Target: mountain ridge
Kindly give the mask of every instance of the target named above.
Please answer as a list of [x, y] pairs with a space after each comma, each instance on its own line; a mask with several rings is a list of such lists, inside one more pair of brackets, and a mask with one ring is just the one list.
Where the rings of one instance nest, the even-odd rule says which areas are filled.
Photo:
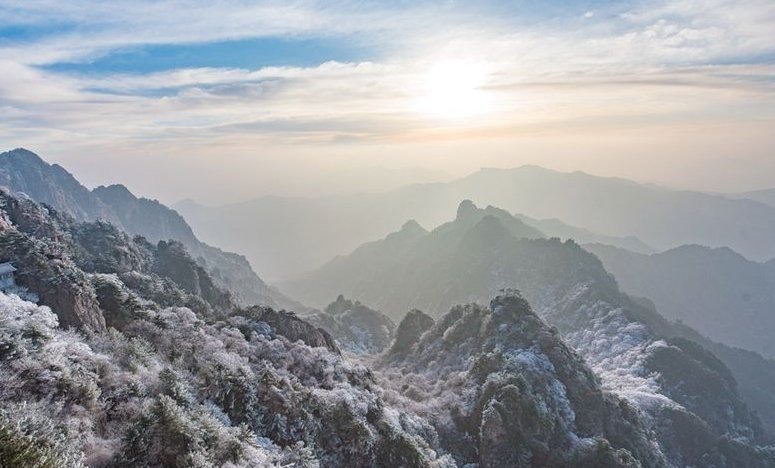
[[[408, 310], [419, 309], [436, 316], [456, 303], [481, 302], [505, 288], [516, 288], [522, 291], [540, 317], [559, 329], [565, 341], [582, 355], [590, 366], [603, 378], [604, 387], [636, 402], [644, 409], [657, 408], [660, 413], [675, 404], [699, 412], [701, 420], [725, 420], [712, 406], [693, 407], [693, 397], [669, 389], [692, 388], [699, 393], [701, 387], [669, 379], [664, 381], [651, 377], [647, 369], [670, 369], [666, 354], [675, 352], [686, 358], [672, 360], [688, 367], [681, 372], [696, 373], [697, 378], [710, 378], [728, 403], [742, 421], [757, 419], [748, 414], [738, 395], [735, 383], [712, 369], [703, 356], [681, 340], [689, 338], [717, 351], [746, 385], [744, 397], [767, 416], [767, 427], [773, 427], [774, 396], [766, 393], [767, 382], [757, 382], [757, 372], [775, 371], [775, 363], [759, 359], [760, 371], [738, 363], [742, 353], [713, 343], [690, 329], [669, 323], [653, 309], [623, 294], [613, 276], [607, 272], [598, 258], [571, 240], [517, 237], [500, 220], [483, 209], [478, 209], [480, 222], [473, 225], [457, 220], [444, 224], [422, 237], [380, 251], [380, 242], [373, 243], [365, 250], [357, 249], [352, 256], [339, 258], [311, 274], [283, 286], [314, 305], [317, 295], [328, 296], [334, 290], [374, 306], [396, 319]], [[728, 421], [712, 425], [734, 432], [739, 423]], [[506, 211], [489, 209], [490, 213], [510, 216]], [[674, 414], [665, 418], [681, 417]]]
[[121, 184], [100, 186], [91, 191], [79, 183], [75, 177], [59, 165], [50, 165], [36, 154], [26, 149], [17, 149], [0, 154], [0, 184], [15, 192], [22, 192], [34, 199], [69, 214], [79, 221], [105, 220], [132, 234], [142, 235], [154, 243], [160, 240], [174, 239], [183, 243], [194, 258], [210, 271], [216, 281], [233, 293], [236, 300], [246, 304], [263, 304], [304, 310], [304, 307], [264, 283], [255, 273], [246, 258], [211, 246], [198, 240], [190, 226], [180, 214], [155, 200], [137, 197]]
[[[179, 208], [201, 238], [244, 253], [255, 263], [266, 266], [267, 275], [274, 280], [286, 280], [320, 266], [332, 257], [350, 252], [365, 242], [382, 237], [410, 218], [427, 227], [437, 226], [454, 216], [453, 208], [462, 200], [469, 199], [481, 206], [491, 205], [538, 220], [556, 218], [573, 227], [608, 237], [608, 241], [631, 247], [635, 244], [620, 244], [629, 237], [635, 237], [651, 249], [659, 251], [690, 243], [730, 247], [750, 258], [764, 261], [775, 257], [775, 249], [769, 240], [775, 236], [775, 208], [750, 200], [735, 200], [725, 196], [645, 185], [623, 179], [524, 167], [512, 169], [494, 169], [482, 170], [452, 182], [411, 185], [381, 193], [315, 198], [283, 197], [267, 197], [220, 207], [203, 207], [189, 211], [184, 205]], [[260, 223], [269, 223], [288, 235], [281, 236], [274, 232], [260, 232], [258, 237], [245, 234], [259, 232]], [[213, 226], [228, 226], [227, 233]], [[584, 243], [602, 240], [587, 239]]]

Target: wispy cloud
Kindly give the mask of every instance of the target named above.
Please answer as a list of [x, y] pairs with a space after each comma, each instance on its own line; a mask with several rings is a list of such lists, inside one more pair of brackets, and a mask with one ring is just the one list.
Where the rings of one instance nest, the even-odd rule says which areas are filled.
[[[177, 142], [182, 152], [205, 139], [264, 140], [298, 142], [415, 141], [463, 138], [492, 138], [542, 126], [549, 128], [570, 124], [600, 128], [615, 122], [702, 122], [744, 118], [758, 120], [775, 119], [775, 4], [769, 0], [646, 0], [623, 2], [579, 2], [577, 9], [567, 2], [471, 2], [241, 1], [105, 2], [94, 0], [6, 0], [0, 4], [0, 99], [0, 138], [46, 149], [64, 143], [72, 147], [100, 142], [103, 148], [153, 141]], [[253, 67], [209, 60], [210, 67], [186, 66], [185, 55], [166, 70], [161, 56], [154, 71], [133, 70], [131, 59], [140, 63], [144, 54], [159, 53], [151, 46], [189, 44], [186, 54], [213, 53], [213, 49], [197, 49], [197, 44], [224, 43], [261, 37], [291, 40], [356, 42], [364, 57], [344, 61], [321, 50], [318, 62], [295, 65], [266, 63]], [[487, 114], [458, 122], [419, 112], [417, 102], [427, 90], [428, 73], [437, 62], [450, 59], [467, 60], [482, 68], [483, 80], [476, 86], [493, 104]], [[102, 59], [135, 50], [119, 71]], [[271, 57], [258, 41], [255, 54]], [[97, 64], [102, 66], [61, 67], [67, 63]]]

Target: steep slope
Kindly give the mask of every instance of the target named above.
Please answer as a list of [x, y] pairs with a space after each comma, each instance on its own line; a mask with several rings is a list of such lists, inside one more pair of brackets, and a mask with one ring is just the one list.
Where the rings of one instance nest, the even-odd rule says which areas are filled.
[[[486, 217], [499, 220], [497, 228], [501, 228], [510, 235], [520, 238], [543, 238], [544, 234], [515, 218], [505, 211], [491, 206], [479, 210], [471, 201], [465, 200], [459, 204], [455, 222], [439, 226], [431, 235], [414, 221], [405, 222], [400, 231], [390, 234], [383, 240], [364, 244], [347, 256], [337, 257], [318, 270], [304, 275], [298, 280], [280, 283], [281, 287], [289, 291], [305, 303], [320, 307], [340, 289], [348, 295], [354, 293], [354, 298], [373, 305], [393, 318], [399, 318], [407, 311], [414, 307], [439, 313], [457, 303], [466, 302], [473, 298], [457, 295], [452, 291], [444, 298], [444, 302], [430, 307], [425, 302], [412, 306], [414, 299], [407, 297], [402, 304], [387, 303], [382, 296], [383, 287], [381, 275], [388, 271], [400, 281], [411, 283], [417, 279], [414, 264], [436, 256], [442, 257], [461, 242], [467, 229], [474, 227]], [[437, 295], [435, 291], [427, 290], [428, 295]], [[416, 289], [421, 289], [421, 284], [415, 284]], [[426, 292], [418, 291], [421, 296]]]
[[657, 254], [645, 255], [600, 245], [591, 245], [586, 248], [599, 257], [608, 271], [614, 274], [623, 290], [634, 295], [646, 297], [652, 300], [663, 315], [671, 320], [680, 320], [714, 340], [757, 352], [769, 358], [775, 358], [775, 342], [771, 339], [775, 333], [775, 263], [763, 263], [753, 262], [727, 248], [711, 248], [694, 245], [684, 246]]
[[[380, 378], [389, 389], [388, 396], [398, 405], [415, 408], [433, 422], [444, 444], [459, 464], [494, 467], [536, 466], [613, 467], [653, 467], [667, 465], [664, 456], [656, 447], [655, 437], [634, 407], [601, 389], [599, 381], [578, 355], [562, 343], [556, 332], [544, 325], [521, 296], [513, 293], [494, 298], [489, 308], [472, 305], [455, 307], [408, 346], [410, 338], [401, 338], [406, 343], [400, 351], [394, 350], [383, 357], [378, 369]], [[405, 320], [416, 321], [416, 313], [402, 321], [401, 328], [410, 332], [413, 327], [404, 325]]]
[[381, 396], [370, 369], [345, 361], [330, 334], [289, 313], [264, 307], [238, 308], [179, 244], [161, 241], [155, 246], [140, 238], [132, 238], [105, 222], [85, 223], [0, 191], [0, 255], [19, 266], [21, 284], [39, 294], [43, 306], [0, 292], [0, 462], [5, 466], [102, 466], [236, 467], [401, 466], [438, 467], [455, 465], [437, 444], [433, 427], [416, 415], [389, 406]]
[[[204, 316], [221, 316], [236, 306], [229, 293], [219, 289], [204, 269], [193, 260], [179, 243], [162, 241], [155, 245], [140, 237], [132, 238], [112, 225], [101, 221], [93, 223], [78, 223], [67, 215], [43, 207], [28, 199], [15, 197], [0, 189], [0, 258], [16, 265], [16, 284], [56, 311], [60, 323], [64, 326], [104, 331], [107, 325], [118, 326], [122, 321], [122, 315], [140, 306], [135, 297], [127, 297], [128, 302], [111, 304], [109, 293], [122, 294], [127, 287], [142, 300], [154, 302], [162, 306], [175, 305], [187, 306]], [[107, 322], [101, 311], [110, 312]]]
[[[669, 441], [700, 431], [708, 431], [708, 441], [728, 436], [756, 442], [763, 440], [763, 434], [757, 418], [748, 411], [737, 392], [737, 383], [723, 363], [676, 331], [655, 312], [632, 300], [618, 290], [615, 280], [607, 273], [598, 259], [571, 241], [516, 238], [496, 215], [501, 211], [477, 209], [478, 215], [472, 218], [467, 207], [455, 221], [444, 225], [406, 246], [406, 252], [393, 256], [394, 262], [368, 274], [347, 267], [347, 259], [342, 259], [288, 286], [290, 291], [323, 292], [315, 287], [319, 278], [326, 278], [331, 265], [342, 280], [337, 289], [359, 300], [372, 304], [394, 317], [399, 317], [407, 310], [417, 308], [438, 315], [456, 303], [482, 302], [505, 288], [519, 288], [540, 316], [559, 329], [567, 343], [577, 350], [601, 377], [603, 388], [623, 397], [658, 421], [656, 428], [668, 458], [689, 464], [700, 462], [699, 454], [681, 447], [670, 447]], [[376, 243], [370, 248], [377, 253], [380, 247]], [[770, 411], [772, 402], [767, 402], [765, 409]], [[361, 257], [357, 264], [369, 263]]]
[[[424, 226], [436, 226], [454, 216], [454, 208], [462, 199], [470, 199], [481, 206], [492, 205], [537, 219], [556, 218], [576, 227], [604, 235], [622, 238], [634, 236], [659, 251], [682, 245], [695, 243], [717, 247], [728, 246], [749, 258], [763, 261], [775, 257], [775, 208], [750, 200], [735, 200], [726, 196], [663, 189], [619, 179], [592, 176], [581, 172], [563, 173], [530, 166], [511, 169], [485, 169], [453, 182], [410, 186], [383, 193], [315, 198], [266, 197], [247, 202], [219, 207], [208, 207], [187, 203], [177, 206], [202, 239], [245, 254], [254, 264], [262, 266], [264, 274], [276, 281], [293, 278], [322, 264], [335, 256], [351, 251], [365, 242], [382, 237], [408, 219], [413, 219]], [[274, 229], [262, 229], [269, 224]]]
[[104, 219], [112, 222], [117, 221], [112, 209], [96, 198], [69, 173], [59, 165], [49, 165], [33, 152], [20, 148], [0, 154], [0, 186], [9, 190], [23, 193], [35, 200], [60, 209], [69, 207], [68, 212], [77, 219], [83, 221], [87, 220]]
[[77, 221], [105, 220], [132, 235], [141, 235], [153, 243], [163, 240], [175, 240], [181, 242], [189, 252], [212, 276], [221, 286], [231, 291], [235, 300], [242, 304], [262, 304], [300, 309], [299, 305], [282, 294], [266, 285], [253, 271], [245, 258], [236, 254], [226, 252], [199, 241], [190, 227], [178, 213], [156, 201], [135, 197], [126, 187], [119, 185], [101, 186], [91, 191], [81, 185], [73, 176], [60, 166], [48, 164], [35, 154], [22, 148], [0, 154], [0, 185], [12, 191], [24, 193], [33, 199], [73, 216]]
[[[31, 201], [0, 192], [0, 254], [26, 270], [20, 285], [40, 294], [42, 306], [0, 292], [0, 441], [0, 460], [75, 466], [275, 466], [452, 467], [478, 461], [483, 466], [601, 466], [622, 467], [679, 465], [764, 467], [773, 464], [772, 451], [750, 445], [758, 437], [755, 420], [736, 399], [734, 382], [719, 362], [691, 342], [650, 343], [657, 352], [645, 354], [646, 375], [619, 373], [639, 383], [652, 378], [663, 392], [648, 396], [662, 405], [644, 405], [612, 383], [609, 373], [621, 368], [597, 361], [592, 364], [603, 376], [602, 381], [536, 316], [518, 293], [497, 297], [489, 310], [476, 306], [459, 306], [437, 323], [414, 311], [399, 328], [394, 347], [380, 361], [379, 374], [344, 357], [331, 334], [293, 314], [264, 307], [239, 308], [179, 243], [133, 238], [105, 222], [82, 223]], [[471, 232], [484, 228], [483, 241], [493, 245], [521, 230], [520, 223], [501, 224], [494, 209], [484, 215], [468, 203], [460, 211], [463, 236], [450, 224], [439, 232], [446, 239], [472, 246]], [[72, 317], [62, 309], [77, 297], [92, 298], [83, 311], [104, 322], [95, 327], [81, 314], [68, 331], [58, 327]], [[339, 318], [382, 317], [341, 297], [326, 312]], [[81, 294], [46, 297], [44, 291], [65, 285]], [[585, 338], [565, 325], [560, 329], [584, 348]], [[527, 239], [522, 242], [559, 244], [557, 240]], [[613, 323], [598, 314], [597, 323]], [[631, 323], [625, 333], [638, 332]], [[17, 257], [19, 251], [37, 255]]]

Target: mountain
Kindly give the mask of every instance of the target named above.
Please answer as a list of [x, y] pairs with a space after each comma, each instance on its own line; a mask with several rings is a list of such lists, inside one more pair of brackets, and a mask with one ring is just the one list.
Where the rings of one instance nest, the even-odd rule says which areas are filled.
[[306, 321], [328, 332], [342, 349], [357, 355], [371, 355], [378, 354], [390, 346], [394, 338], [396, 326], [392, 320], [380, 312], [373, 310], [358, 302], [345, 299], [341, 294], [336, 300], [327, 306], [323, 312], [316, 311], [304, 314], [302, 318]]
[[[423, 226], [435, 227], [454, 216], [454, 208], [461, 200], [469, 199], [481, 206], [492, 205], [536, 219], [558, 219], [577, 228], [610, 237], [608, 241], [587, 239], [578, 242], [612, 242], [611, 238], [624, 239], [635, 236], [638, 240], [612, 244], [632, 248], [641, 242], [658, 251], [693, 243], [717, 247], [727, 246], [752, 259], [764, 261], [775, 257], [775, 208], [755, 201], [688, 191], [671, 190], [614, 178], [598, 177], [580, 172], [564, 173], [531, 166], [512, 169], [483, 169], [464, 178], [447, 183], [417, 184], [386, 192], [311, 198], [265, 197], [246, 202], [216, 207], [208, 207], [189, 202], [176, 206], [203, 240], [243, 253], [273, 281], [290, 279], [318, 267], [335, 256], [348, 253], [363, 243], [383, 237], [407, 220], [413, 219]], [[556, 234], [563, 238], [570, 234], [587, 236], [584, 231]], [[633, 249], [650, 253], [642, 247]]]
[[[566, 343], [579, 352], [602, 380], [603, 388], [614, 392], [649, 414], [662, 424], [681, 425], [680, 420], [692, 420], [701, 425], [711, 427], [717, 436], [756, 438], [762, 436], [757, 418], [746, 409], [743, 398], [762, 415], [767, 415], [766, 427], [775, 427], [775, 403], [768, 381], [760, 376], [771, 372], [775, 363], [761, 359], [759, 371], [744, 363], [746, 353], [714, 344], [689, 328], [672, 324], [660, 316], [656, 310], [621, 293], [615, 281], [597, 258], [572, 241], [518, 237], [508, 226], [519, 220], [498, 209], [471, 209], [470, 203], [464, 201], [456, 219], [424, 235], [405, 236], [398, 247], [394, 235], [356, 250], [351, 256], [336, 259], [317, 271], [285, 284], [286, 289], [315, 305], [334, 290], [373, 305], [392, 317], [400, 317], [408, 310], [419, 309], [436, 316], [458, 303], [483, 302], [503, 289], [516, 288], [522, 292], [538, 315], [560, 331]], [[724, 350], [723, 362], [703, 348], [712, 345]], [[745, 391], [738, 394], [737, 381], [746, 383]], [[692, 415], [671, 412], [676, 408], [689, 411]], [[689, 454], [672, 454], [686, 461]]]
[[[455, 307], [419, 335], [398, 338], [405, 346], [383, 355], [376, 368], [382, 384], [387, 387], [386, 398], [398, 407], [417, 408], [419, 414], [433, 421], [442, 446], [446, 446], [459, 466], [511, 467], [516, 466], [631, 467], [666, 466], [666, 456], [656, 448], [655, 436], [637, 410], [626, 402], [601, 389], [599, 380], [579, 356], [563, 343], [556, 332], [545, 325], [532, 311], [528, 303], [516, 292], [493, 298], [489, 307], [471, 305]], [[412, 314], [403, 320], [399, 329], [409, 332], [412, 328], [405, 321], [416, 321], [417, 314]]]
[[[513, 236], [529, 238], [544, 238], [543, 233], [527, 225], [507, 212], [491, 206], [480, 211], [470, 200], [460, 202], [455, 223], [448, 223], [437, 228], [431, 235], [415, 221], [405, 222], [400, 231], [389, 234], [385, 239], [365, 244], [346, 256], [337, 257], [317, 271], [304, 275], [298, 280], [280, 283], [287, 291], [293, 291], [301, 300], [321, 308], [327, 299], [340, 291], [363, 302], [371, 304], [391, 317], [398, 320], [408, 310], [415, 308], [440, 314], [456, 303], [463, 303], [474, 299], [463, 295], [455, 294], [454, 290], [445, 291], [442, 303], [416, 301], [417, 297], [406, 297], [394, 304], [382, 294], [390, 285], [382, 283], [382, 276], [387, 270], [397, 281], [409, 283], [417, 280], [419, 266], [418, 262], [431, 261], [433, 255], [443, 256], [448, 246], [457, 245], [463, 238], [467, 229], [475, 227], [486, 218], [502, 220], [495, 228], [501, 228]], [[416, 295], [436, 295], [438, 291], [417, 291]], [[422, 285], [417, 283], [416, 288], [421, 289]], [[480, 280], [471, 278], [475, 283]]]
[[156, 201], [136, 197], [122, 185], [101, 186], [90, 191], [59, 165], [49, 165], [37, 155], [23, 148], [0, 154], [0, 185], [14, 192], [24, 193], [31, 198], [72, 216], [79, 221], [105, 220], [132, 235], [141, 235], [153, 243], [163, 240], [175, 240], [181, 242], [189, 252], [212, 276], [221, 286], [231, 291], [236, 301], [243, 304], [261, 304], [300, 309], [299, 305], [264, 283], [253, 271], [247, 260], [239, 255], [223, 251], [199, 241], [188, 224], [178, 213]]
[[[104, 222], [80, 223], [68, 216], [3, 191], [0, 195], [0, 256], [18, 266], [19, 294], [0, 293], [0, 437], [0, 466], [89, 467], [164, 466], [169, 467], [405, 466], [432, 467], [455, 466], [436, 443], [434, 427], [419, 416], [390, 406], [382, 397], [370, 369], [346, 361], [328, 333], [287, 312], [256, 306], [240, 308], [176, 242], [160, 241], [155, 245]], [[38, 294], [41, 305], [32, 302]]]
[[775, 207], [775, 189], [766, 189], [762, 190], [752, 191], [730, 195], [726, 195], [734, 198], [740, 198], [752, 200], [766, 204], [770, 206]]
[[775, 261], [763, 263], [750, 261], [728, 248], [712, 248], [694, 245], [687, 245], [656, 254], [645, 255], [603, 245], [591, 245], [586, 248], [596, 254], [602, 261], [608, 271], [614, 274], [623, 290], [634, 295], [648, 297], [668, 319], [681, 321], [715, 340], [734, 346], [752, 350], [770, 358], [775, 358], [775, 342], [771, 339], [775, 332]]
[[600, 244], [623, 248], [634, 252], [645, 253], [654, 253], [655, 251], [652, 247], [646, 244], [636, 237], [632, 236], [621, 237], [599, 234], [585, 229], [572, 226], [556, 218], [548, 219], [537, 219], [521, 214], [515, 214], [514, 217], [535, 228], [546, 234], [549, 237], [556, 237], [563, 240], [572, 239], [577, 243], [582, 245], [593, 244]]
[[[656, 425], [647, 413], [609, 388], [553, 328], [546, 325], [518, 292], [508, 291], [494, 298], [488, 307], [473, 304], [454, 306], [437, 321], [417, 310], [407, 315], [396, 330], [394, 344], [374, 359], [372, 367], [348, 359], [330, 334], [292, 313], [259, 306], [241, 307], [188, 254], [181, 243], [162, 240], [154, 244], [102, 221], [82, 222], [28, 199], [0, 191], [0, 255], [18, 266], [18, 291], [0, 296], [0, 466], [93, 467], [163, 466], [168, 467], [416, 467], [420, 468], [561, 466], [619, 468], [679, 466], [768, 467], [775, 463], [775, 450], [754, 446], [755, 429], [737, 404], [723, 367], [697, 349], [685, 356], [682, 344], [660, 347], [668, 362], [664, 373], [679, 365], [671, 379], [686, 379], [686, 371], [700, 372], [706, 392], [689, 401], [703, 414], [717, 415], [711, 427], [682, 406], [663, 407]], [[361, 304], [340, 297], [325, 310], [340, 326], [391, 321]], [[460, 214], [473, 220], [480, 211], [467, 204]], [[726, 423], [736, 423], [720, 436], [717, 428]], [[354, 340], [380, 336], [355, 332]], [[488, 214], [470, 229], [496, 218]], [[522, 230], [517, 220], [510, 229]]]

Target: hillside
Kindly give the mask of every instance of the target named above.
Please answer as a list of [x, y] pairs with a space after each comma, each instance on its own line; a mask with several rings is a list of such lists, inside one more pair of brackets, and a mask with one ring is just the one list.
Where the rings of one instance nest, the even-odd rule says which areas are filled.
[[[771, 466], [775, 453], [752, 445], [753, 429], [744, 419], [736, 419], [736, 438], [717, 437], [715, 430], [688, 421], [694, 436], [686, 439], [680, 427], [653, 428], [645, 413], [605, 388], [592, 369], [543, 322], [516, 291], [500, 295], [487, 307], [468, 305], [454, 307], [435, 323], [418, 311], [405, 319], [397, 329], [396, 345], [380, 357], [374, 369], [348, 360], [330, 334], [291, 313], [263, 307], [239, 308], [186, 253], [181, 244], [133, 238], [106, 222], [82, 223], [23, 198], [0, 192], [0, 256], [19, 266], [19, 295], [0, 293], [0, 369], [5, 381], [0, 393], [0, 464], [7, 466], [123, 467], [127, 466], [212, 467], [443, 467], [493, 466], [659, 467], [686, 459], [704, 461], [717, 466]], [[341, 297], [325, 311], [343, 323], [356, 324], [365, 317], [381, 320], [379, 314]], [[682, 436], [667, 443], [667, 435]], [[673, 407], [673, 414], [690, 414]]]
[[775, 358], [775, 342], [771, 339], [775, 331], [775, 262], [762, 263], [750, 261], [728, 248], [711, 248], [694, 245], [687, 245], [656, 254], [646, 255], [601, 245], [591, 245], [586, 248], [599, 257], [608, 271], [614, 274], [623, 290], [631, 294], [650, 298], [664, 316], [672, 320], [680, 320], [711, 338], [730, 345], [754, 351], [770, 358]]
[[[705, 392], [700, 381], [709, 377], [724, 402], [713, 403], [747, 421], [748, 416], [737, 393], [737, 385], [727, 369], [720, 373], [716, 366], [725, 366], [684, 338], [709, 346], [712, 342], [681, 327], [674, 327], [654, 310], [621, 294], [615, 281], [596, 257], [569, 240], [518, 238], [507, 226], [514, 222], [506, 212], [494, 208], [472, 209], [470, 203], [464, 202], [456, 219], [426, 234], [408, 237], [398, 246], [391, 240], [395, 234], [357, 250], [350, 256], [336, 259], [317, 271], [285, 285], [286, 289], [315, 305], [318, 297], [329, 297], [338, 292], [370, 304], [396, 319], [412, 309], [420, 309], [437, 316], [457, 303], [482, 302], [504, 289], [518, 288], [540, 316], [560, 331], [566, 342], [581, 354], [602, 379], [604, 387], [618, 393], [643, 408], [662, 408], [665, 404], [691, 407], [698, 395], [684, 394], [685, 390]], [[721, 347], [729, 353], [720, 356], [747, 387], [743, 393], [748, 402], [768, 418], [765, 422], [768, 427], [775, 427], [774, 399], [767, 383], [757, 379], [757, 373], [770, 373], [775, 363], [761, 359], [759, 371], [735, 361], [741, 352]], [[691, 383], [681, 381], [680, 372], [674, 381], [655, 379], [652, 375], [661, 375], [671, 360], [686, 368], [681, 371], [701, 380]], [[721, 434], [742, 422], [719, 422], [727, 418], [705, 406], [696, 409], [702, 419], [713, 425], [722, 424]]]
[[244, 305], [261, 304], [299, 309], [299, 305], [265, 284], [255, 273], [246, 259], [239, 255], [223, 251], [199, 241], [188, 224], [178, 213], [156, 201], [136, 197], [122, 185], [100, 186], [90, 192], [61, 166], [48, 164], [37, 155], [23, 148], [0, 154], [0, 185], [14, 192], [24, 193], [31, 198], [72, 216], [79, 221], [105, 220], [132, 235], [140, 235], [154, 243], [160, 240], [175, 240], [182, 243], [188, 251], [212, 276], [221, 286], [231, 291], [236, 301]]

